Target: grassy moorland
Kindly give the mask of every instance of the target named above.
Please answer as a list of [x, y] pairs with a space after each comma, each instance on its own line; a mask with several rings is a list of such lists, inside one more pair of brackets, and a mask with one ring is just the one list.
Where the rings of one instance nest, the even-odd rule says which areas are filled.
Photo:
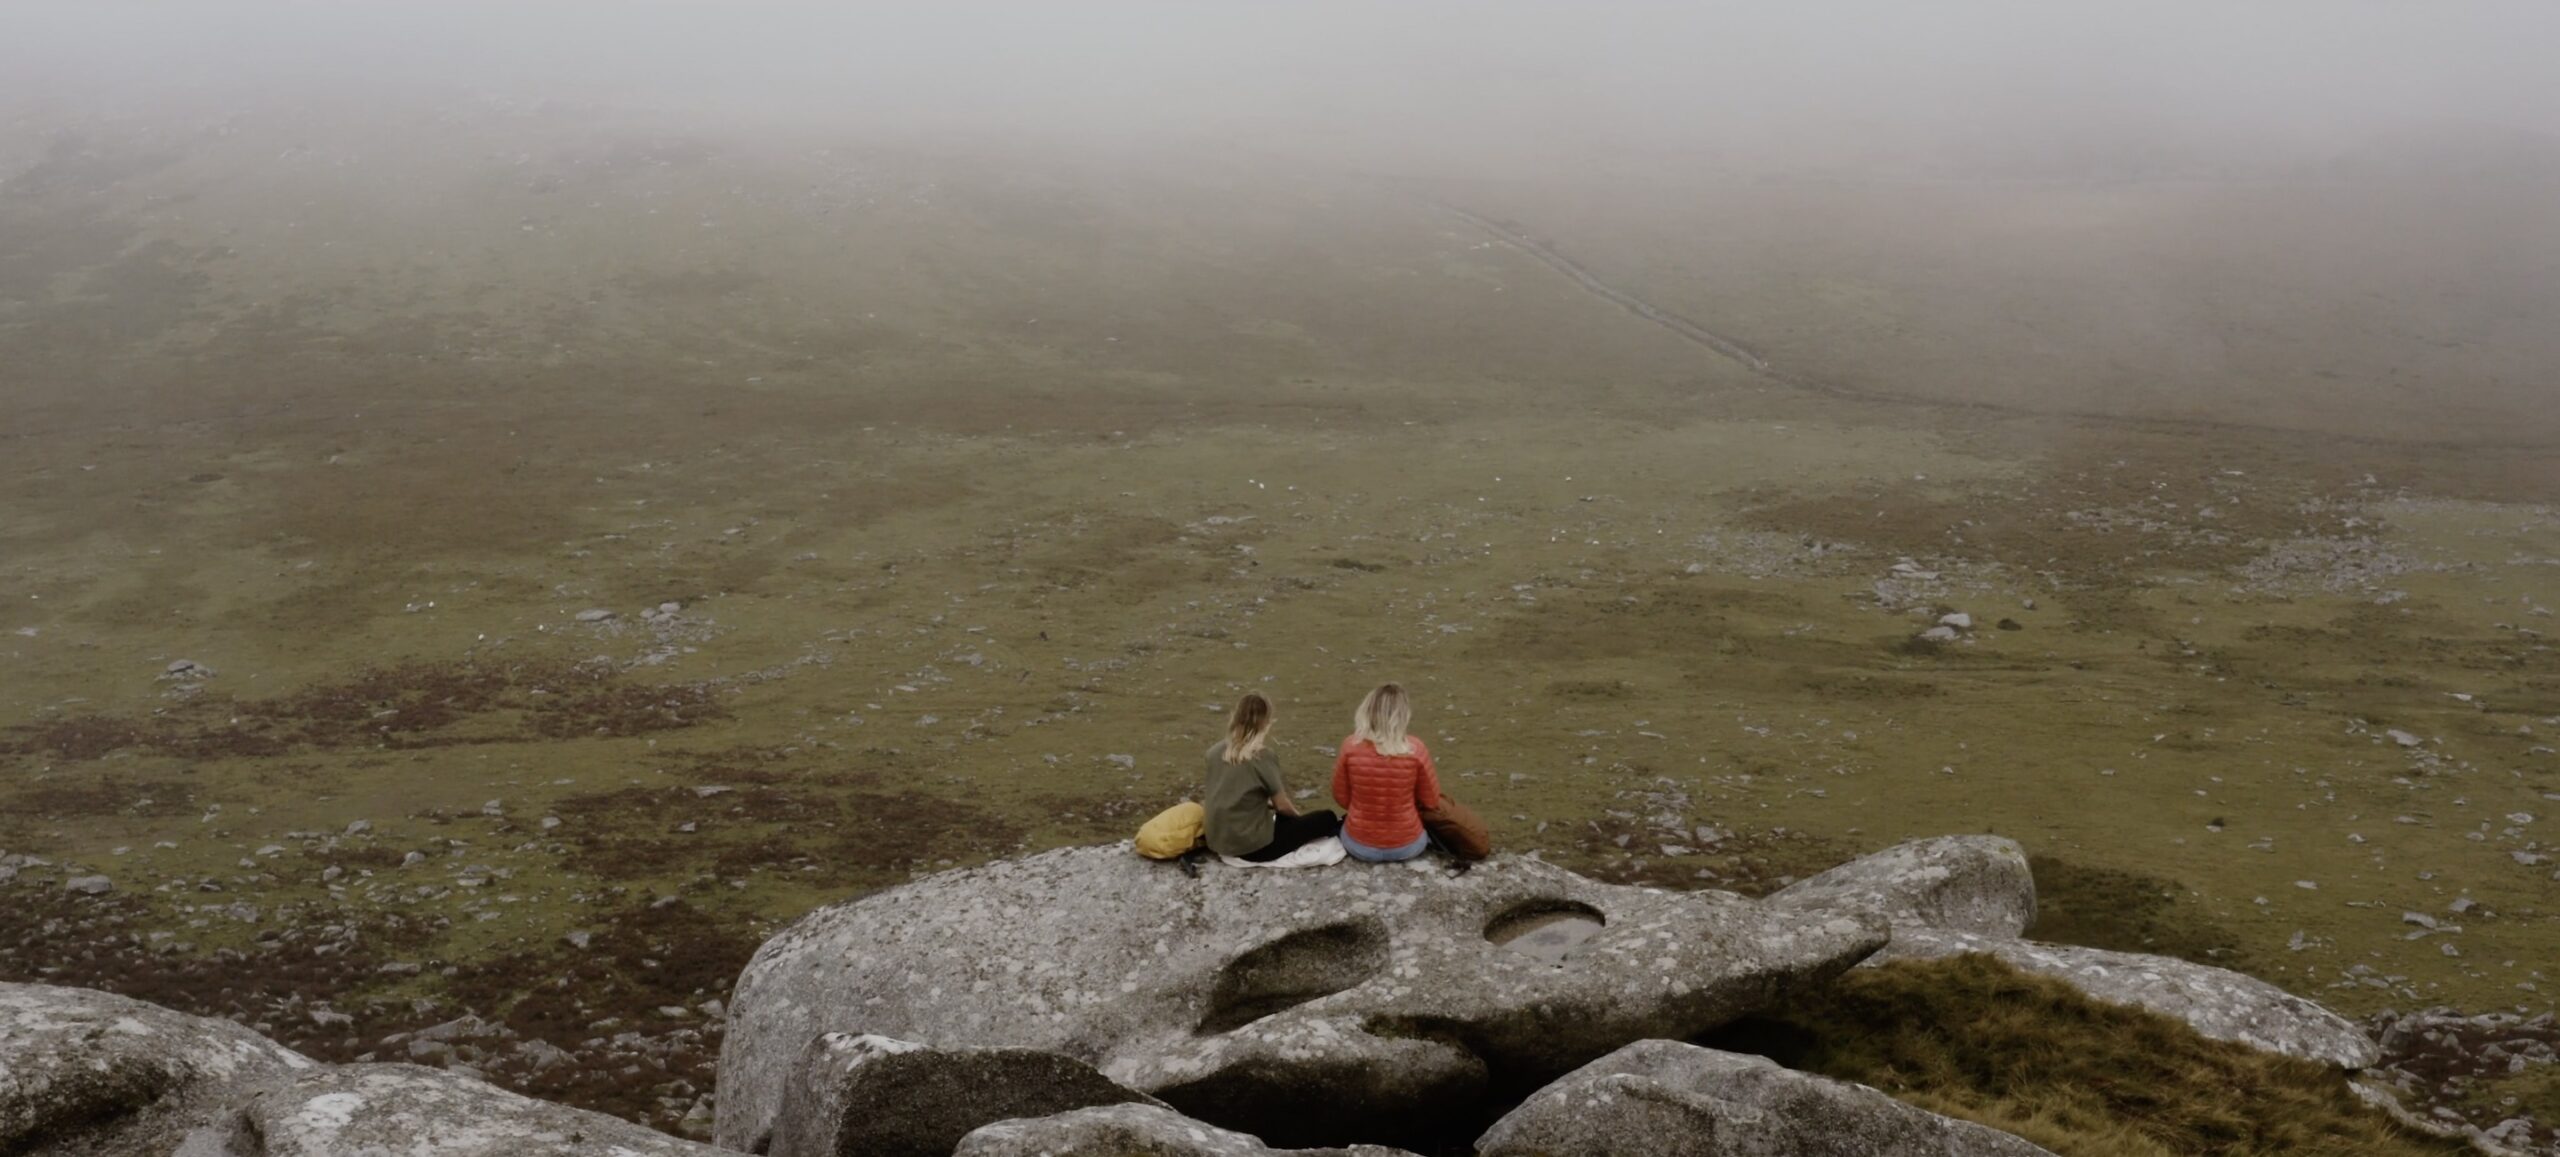
[[[2551, 1008], [2560, 734], [2560, 409], [2551, 408], [2550, 190], [2462, 183], [2453, 207], [2394, 178], [2105, 186], [1753, 181], [1712, 174], [1578, 183], [1351, 178], [1216, 155], [1059, 155], [676, 131], [599, 112], [465, 100], [384, 119], [250, 106], [152, 120], [14, 117], [0, 139], [0, 851], [39, 858], [1, 890], [0, 976], [97, 985], [249, 1022], [319, 1056], [422, 1055], [672, 1128], [702, 1111], [718, 996], [763, 933], [811, 907], [941, 867], [1125, 833], [1187, 790], [1225, 704], [1250, 687], [1278, 702], [1292, 776], [1311, 789], [1358, 693], [1390, 677], [1420, 691], [1420, 729], [1503, 843], [1611, 879], [1753, 891], [1909, 836], [1995, 830], [2036, 854], [2050, 937], [2222, 962], [2356, 1014], [2417, 1004]], [[1626, 292], [1751, 345], [1778, 371], [1759, 375], [1593, 293], [1441, 205], [1512, 223]], [[579, 1055], [645, 1056], [628, 1067], [417, 1053], [383, 1038], [469, 1013]], [[1917, 638], [1949, 611], [1975, 622], [1950, 643]], [[60, 889], [82, 871], [115, 881], [105, 897]]]

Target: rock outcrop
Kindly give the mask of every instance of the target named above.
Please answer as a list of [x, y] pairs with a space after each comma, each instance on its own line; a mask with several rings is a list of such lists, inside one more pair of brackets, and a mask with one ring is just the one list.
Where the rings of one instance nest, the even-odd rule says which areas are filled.
[[969, 1133], [951, 1153], [951, 1157], [1261, 1157], [1286, 1154], [1290, 1157], [1414, 1157], [1405, 1151], [1370, 1145], [1317, 1149], [1272, 1149], [1251, 1135], [1221, 1129], [1157, 1106], [1128, 1104], [1079, 1110], [1045, 1118], [996, 1122]]
[[137, 1000], [84, 989], [0, 983], [0, 1153], [42, 1153], [64, 1157], [341, 1157], [376, 1154], [422, 1157], [708, 1157], [719, 1152], [604, 1115], [522, 1097], [457, 1073], [406, 1065], [324, 1066], [229, 1021], [189, 1016]]
[[605, 1115], [528, 1098], [453, 1072], [402, 1064], [362, 1064], [313, 1069], [261, 1090], [233, 1113], [191, 1135], [175, 1157], [629, 1157], [719, 1157], [719, 1150], [673, 1137]]
[[1053, 1053], [1013, 1048], [938, 1049], [882, 1037], [827, 1033], [812, 1040], [789, 1079], [770, 1151], [771, 1157], [833, 1157], [850, 1152], [873, 1157], [947, 1157], [962, 1137], [984, 1124], [1015, 1118], [1043, 1118], [1084, 1108], [1133, 1102], [1162, 1108], [1160, 1102], [1116, 1084], [1081, 1062]]
[[2022, 850], [2011, 840], [1986, 835], [1914, 840], [1828, 870], [1773, 894], [1769, 903], [1812, 911], [1861, 911], [1881, 914], [1892, 924], [1892, 944], [1866, 961], [1870, 965], [1975, 952], [1992, 955], [2023, 971], [2063, 980], [2094, 999], [2141, 1008], [2183, 1020], [2205, 1036], [2353, 1069], [2371, 1065], [2379, 1054], [2372, 1040], [2350, 1021], [2308, 1000], [2238, 972], [2166, 957], [2020, 940], [2034, 918], [2034, 886]]
[[1582, 1157], [1880, 1157], [2052, 1157], [2049, 1152], [2010, 1134], [1926, 1112], [1868, 1087], [1787, 1070], [1763, 1058], [1717, 1051], [1677, 1042], [1656, 1040], [1634, 1043], [1575, 1071], [1534, 1094], [1476, 1141], [1478, 1157], [1539, 1157], [1569, 1153]]
[[[1122, 846], [1075, 848], [931, 877], [815, 912], [762, 946], [732, 991], [715, 1132], [725, 1147], [786, 1157], [1053, 1154], [1395, 1154], [1384, 1148], [1277, 1150], [1266, 1146], [1356, 1137], [1449, 1147], [1480, 1131], [1480, 1153], [1726, 1153], [1805, 1157], [1855, 1153], [2032, 1157], [2044, 1151], [2009, 1135], [1929, 1114], [1872, 1090], [1682, 1043], [1861, 963], [1981, 952], [2109, 1001], [2177, 1016], [2209, 1036], [2355, 1069], [2375, 1062], [2373, 1040], [2321, 1006], [2240, 974], [2174, 959], [2023, 941], [2035, 899], [2022, 854], [2007, 840], [1967, 837], [1909, 843], [1813, 877], [1761, 903], [1723, 892], [1678, 893], [1602, 884], [1526, 857], [1496, 857], [1456, 874], [1432, 862], [1288, 872], [1213, 869], [1196, 876], [1135, 858]], [[96, 1157], [313, 1157], [395, 1153], [437, 1157], [710, 1157], [716, 1150], [595, 1113], [529, 1099], [460, 1073], [403, 1065], [323, 1066], [236, 1025], [86, 990], [0, 983], [0, 1150]], [[2529, 1136], [2536, 1124], [2519, 1117], [2494, 1131]]]
[[2034, 921], [2037, 895], [2025, 853], [2015, 841], [1997, 836], [1950, 836], [1909, 841], [1836, 867], [1786, 887], [1768, 897], [1772, 904], [1812, 910], [1847, 909], [1879, 913], [1896, 926], [1947, 929], [1995, 937], [2020, 937]]
[[[1431, 862], [1299, 872], [1210, 870], [1195, 878], [1112, 846], [1067, 849], [932, 877], [813, 913], [763, 945], [736, 984], [721, 1062], [716, 1140], [750, 1150], [774, 1137], [794, 1066], [818, 1032], [872, 1033], [946, 1048], [1008, 1046], [1062, 1053], [1191, 1114], [1279, 1141], [1351, 1135], [1390, 1138], [1444, 1128], [1449, 1106], [1477, 1103], [1489, 1086], [1531, 1087], [1636, 1039], [1692, 1036], [1777, 1001], [1790, 987], [1823, 980], [1870, 954], [1886, 940], [1884, 920], [1858, 911], [1777, 908], [1720, 892], [1667, 893], [1595, 882], [1529, 858], [1495, 857], [1458, 876]], [[1560, 965], [1496, 944], [1506, 925], [1564, 914], [1595, 927]]]
[[232, 1022], [186, 1015], [140, 1001], [92, 990], [25, 984], [0, 984], [0, 1153], [64, 1150], [115, 1151], [91, 1147], [97, 1133], [112, 1132], [126, 1151], [166, 1153], [193, 1123], [214, 1111], [222, 1095], [256, 1079], [317, 1068], [317, 1063]]
[[1982, 936], [1956, 931], [1900, 928], [1877, 962], [1978, 953], [1989, 954], [2022, 971], [2063, 980], [2096, 1000], [2142, 1008], [2187, 1022], [2204, 1036], [2351, 1069], [2370, 1066], [2380, 1055], [2373, 1041], [2354, 1023], [2316, 1003], [2241, 973], [2168, 957]]

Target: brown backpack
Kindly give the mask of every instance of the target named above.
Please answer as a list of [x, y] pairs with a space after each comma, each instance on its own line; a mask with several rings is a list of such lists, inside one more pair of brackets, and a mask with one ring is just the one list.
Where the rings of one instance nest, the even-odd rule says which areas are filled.
[[1491, 853], [1490, 830], [1480, 815], [1444, 792], [1437, 808], [1420, 809], [1420, 817], [1430, 837], [1454, 857], [1467, 861], [1482, 860]]

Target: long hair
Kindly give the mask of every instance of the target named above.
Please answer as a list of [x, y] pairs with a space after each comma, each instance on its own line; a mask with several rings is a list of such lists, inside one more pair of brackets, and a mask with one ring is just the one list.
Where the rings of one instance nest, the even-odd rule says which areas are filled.
[[1237, 763], [1251, 759], [1263, 749], [1273, 723], [1273, 712], [1267, 699], [1259, 693], [1249, 692], [1242, 696], [1231, 713], [1223, 758], [1226, 762]]
[[1403, 688], [1398, 683], [1388, 682], [1380, 685], [1367, 694], [1356, 709], [1353, 720], [1354, 738], [1368, 740], [1381, 755], [1406, 755], [1410, 750], [1406, 733], [1411, 717], [1411, 706]]

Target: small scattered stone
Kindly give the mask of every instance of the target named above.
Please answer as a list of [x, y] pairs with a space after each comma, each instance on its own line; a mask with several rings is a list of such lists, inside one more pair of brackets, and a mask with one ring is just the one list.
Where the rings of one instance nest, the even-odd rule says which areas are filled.
[[69, 878], [64, 883], [65, 890], [90, 895], [101, 895], [112, 891], [114, 886], [111, 880], [103, 875], [89, 875]]

